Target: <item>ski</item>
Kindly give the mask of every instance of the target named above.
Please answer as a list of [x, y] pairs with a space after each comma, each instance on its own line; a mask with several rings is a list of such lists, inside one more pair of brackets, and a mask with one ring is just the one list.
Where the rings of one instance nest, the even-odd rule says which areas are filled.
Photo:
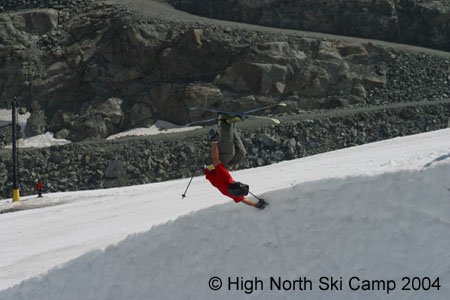
[[[270, 121], [277, 125], [281, 123], [279, 119], [270, 117], [263, 116], [249, 115], [235, 115], [238, 117], [242, 118], [243, 120], [247, 119], [251, 119], [251, 118], [255, 119], [259, 119], [266, 120]], [[208, 119], [191, 122], [184, 125], [184, 127], [189, 127], [199, 125], [212, 124], [217, 123], [218, 118], [210, 118], [212, 119]]]
[[212, 119], [208, 119], [196, 121], [185, 124], [184, 127], [189, 127], [193, 126], [200, 125], [212, 124], [217, 123], [218, 118], [210, 118]]
[[264, 110], [277, 107], [285, 107], [287, 106], [286, 103], [279, 103], [275, 104], [272, 104], [261, 107], [260, 107], [253, 109], [242, 112], [245, 114], [250, 114]]
[[[276, 104], [272, 104], [241, 112], [233, 112], [222, 110], [210, 108], [194, 107], [190, 108], [191, 111], [198, 110], [202, 111], [215, 113], [219, 114], [230, 115], [238, 117], [244, 120], [245, 119], [251, 118], [268, 120], [276, 124], [280, 124], [280, 120], [271, 117], [252, 115], [254, 113], [268, 109], [276, 107], [283, 107], [287, 105], [284, 103], [280, 103]], [[212, 123], [217, 121], [217, 117], [204, 120], [196, 121], [183, 125], [186, 127], [196, 125]]]
[[279, 119], [275, 118], [268, 117], [264, 116], [260, 116], [250, 115], [247, 117], [251, 118], [262, 119], [271, 121], [276, 124], [277, 124], [277, 125], [281, 123]]

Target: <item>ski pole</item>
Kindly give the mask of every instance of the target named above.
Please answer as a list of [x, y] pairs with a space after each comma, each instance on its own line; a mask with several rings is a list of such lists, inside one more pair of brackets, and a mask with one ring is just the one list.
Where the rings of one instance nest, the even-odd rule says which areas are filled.
[[196, 167], [193, 173], [187, 186], [185, 191], [182, 195], [182, 199], [184, 199], [186, 196], [186, 194], [194, 177], [197, 169], [197, 167]]
[[249, 191], [249, 193], [257, 199], [260, 200], [264, 200], [260, 198], [256, 196], [256, 195]]
[[196, 165], [195, 166], [195, 167], [189, 182], [184, 193], [182, 194], [182, 198], [183, 200], [186, 196], [186, 194], [194, 177], [196, 172], [197, 172], [197, 169], [200, 162], [202, 158], [201, 156], [200, 156]]

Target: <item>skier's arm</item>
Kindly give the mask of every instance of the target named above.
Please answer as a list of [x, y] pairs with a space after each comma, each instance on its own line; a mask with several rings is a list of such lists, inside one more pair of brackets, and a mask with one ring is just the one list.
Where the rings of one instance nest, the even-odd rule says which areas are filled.
[[242, 202], [250, 206], [254, 206], [253, 207], [257, 204], [247, 198], [244, 197], [241, 201]]
[[212, 142], [212, 157], [213, 163], [215, 167], [221, 163], [220, 159], [219, 158], [218, 142]]

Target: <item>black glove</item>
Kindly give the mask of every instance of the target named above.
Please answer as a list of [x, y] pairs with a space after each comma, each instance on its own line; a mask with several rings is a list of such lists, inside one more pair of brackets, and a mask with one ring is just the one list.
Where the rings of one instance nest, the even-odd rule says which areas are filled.
[[261, 199], [258, 199], [260, 200], [256, 203], [255, 208], [261, 209], [261, 210], [265, 209], [265, 208], [268, 204], [265, 200]]
[[218, 131], [214, 129], [210, 129], [208, 133], [208, 138], [209, 138], [211, 142], [218, 142], [219, 140], [219, 135]]

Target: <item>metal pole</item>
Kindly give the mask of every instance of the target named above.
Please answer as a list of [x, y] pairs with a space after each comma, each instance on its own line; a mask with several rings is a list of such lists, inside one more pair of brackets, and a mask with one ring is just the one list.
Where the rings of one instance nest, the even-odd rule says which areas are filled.
[[16, 119], [17, 113], [17, 105], [18, 107], [17, 99], [18, 98], [14, 97], [11, 104], [12, 104], [12, 150], [13, 172], [13, 186], [12, 188], [13, 202], [16, 202], [20, 200], [20, 192], [18, 182], [18, 174], [17, 169], [18, 171], [17, 140], [16, 133], [17, 117]]
[[186, 194], [194, 177], [196, 173], [198, 168], [199, 168], [199, 165], [203, 158], [203, 157], [204, 156], [200, 155], [195, 166], [195, 168], [193, 172], [189, 182], [184, 193], [182, 194], [182, 198], [183, 200], [186, 196]]
[[249, 193], [257, 199], [260, 200], [264, 200], [260, 198], [251, 192], [249, 190]]
[[182, 199], [184, 199], [186, 196], [186, 194], [194, 177], [197, 170], [197, 167], [196, 167], [193, 173], [192, 174], [192, 175], [188, 184], [185, 191], [182, 195]]

